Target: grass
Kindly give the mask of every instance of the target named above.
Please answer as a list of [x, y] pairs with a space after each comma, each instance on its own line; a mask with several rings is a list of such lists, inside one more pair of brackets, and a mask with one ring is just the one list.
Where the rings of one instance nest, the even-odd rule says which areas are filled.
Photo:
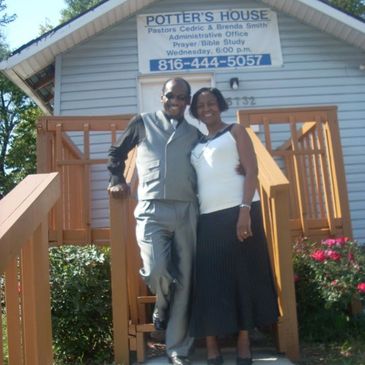
[[300, 349], [301, 351], [301, 360], [296, 364], [301, 365], [365, 365], [365, 343], [364, 339], [349, 339], [343, 342], [335, 342], [323, 344], [313, 343], [301, 343]]

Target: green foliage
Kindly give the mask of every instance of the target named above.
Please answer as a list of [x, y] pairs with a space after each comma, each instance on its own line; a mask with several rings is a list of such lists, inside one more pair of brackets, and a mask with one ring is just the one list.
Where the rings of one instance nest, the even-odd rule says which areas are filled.
[[72, 246], [64, 246], [50, 249], [51, 279], [51, 297], [52, 319], [55, 357], [58, 364], [92, 364], [99, 365], [106, 361], [111, 362], [112, 354], [112, 318], [109, 249], [105, 248], [97, 248], [93, 246], [80, 247]]
[[7, 328], [6, 317], [2, 310], [1, 309], [0, 314], [2, 317], [2, 322], [1, 320], [2, 326], [2, 330], [3, 338], [1, 339], [4, 346], [3, 347], [3, 351], [4, 365], [7, 365], [8, 363], [8, 343], [7, 332]]
[[8, 46], [6, 43], [5, 37], [2, 28], [7, 24], [15, 20], [16, 19], [16, 15], [15, 14], [9, 15], [5, 12], [7, 8], [7, 5], [5, 4], [5, 0], [0, 0], [0, 60], [2, 60], [7, 57], [8, 53], [9, 53]]
[[0, 26], [2, 26], [11, 22], [15, 20], [16, 19], [16, 15], [15, 14], [9, 15], [6, 13], [3, 12], [7, 9], [7, 5], [5, 4], [5, 0], [0, 0], [0, 13], [2, 13], [0, 17]]
[[296, 283], [296, 291], [299, 326], [302, 338], [312, 341], [330, 341], [338, 338], [339, 334], [346, 336], [351, 333], [358, 332], [365, 323], [365, 318], [361, 315], [357, 317], [351, 316], [350, 309], [352, 299], [364, 300], [365, 286], [365, 253], [363, 249], [357, 242], [342, 237], [335, 239], [328, 239], [321, 242], [312, 242], [307, 239], [298, 241], [294, 246], [294, 254], [293, 258]]
[[23, 117], [14, 130], [13, 141], [8, 151], [7, 158], [8, 178], [12, 185], [16, 185], [29, 174], [36, 173], [36, 122], [42, 114], [41, 110], [36, 107], [31, 107], [23, 113]]
[[3, 195], [10, 191], [24, 176], [35, 171], [35, 121], [41, 115], [40, 111], [21, 90], [4, 76], [0, 74], [0, 195]]
[[65, 9], [61, 10], [61, 21], [62, 23], [67, 21], [77, 16], [104, 1], [105, 0], [65, 0], [66, 3], [68, 7]]
[[328, 0], [329, 3], [334, 6], [350, 14], [358, 16], [363, 17], [365, 16], [365, 4], [364, 0]]

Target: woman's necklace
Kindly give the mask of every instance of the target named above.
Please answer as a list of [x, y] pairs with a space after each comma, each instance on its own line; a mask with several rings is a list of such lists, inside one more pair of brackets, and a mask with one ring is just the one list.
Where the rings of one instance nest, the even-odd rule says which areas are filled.
[[199, 153], [195, 154], [194, 152], [193, 154], [194, 156], [199, 159], [202, 156], [209, 146], [210, 143], [222, 132], [228, 127], [228, 125], [222, 122], [222, 126], [214, 132], [210, 133], [206, 136], [205, 135], [204, 140], [202, 148]]
[[221, 122], [219, 126], [215, 131], [209, 132], [206, 138], [209, 140], [210, 140], [214, 139], [217, 135], [223, 131], [224, 131], [227, 126], [227, 124], [226, 124], [222, 122]]

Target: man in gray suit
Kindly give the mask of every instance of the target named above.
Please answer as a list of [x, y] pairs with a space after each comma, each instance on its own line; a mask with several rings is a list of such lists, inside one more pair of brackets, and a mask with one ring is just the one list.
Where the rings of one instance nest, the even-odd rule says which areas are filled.
[[133, 118], [117, 143], [110, 148], [108, 168], [111, 174], [108, 190], [113, 197], [126, 197], [129, 193], [129, 188], [125, 181], [123, 174], [128, 152], [137, 145], [137, 157], [136, 164], [139, 178], [138, 195], [138, 203], [135, 210], [136, 226], [136, 234], [143, 263], [140, 273], [152, 292], [157, 296], [153, 319], [156, 329], [166, 329], [166, 349], [170, 362], [175, 365], [185, 365], [189, 363], [188, 357], [193, 341], [188, 334], [189, 299], [191, 291], [192, 268], [196, 239], [196, 228], [198, 212], [196, 196], [196, 182], [195, 173], [190, 163], [190, 152], [198, 137], [198, 131], [184, 119], [184, 111], [190, 103], [191, 93], [190, 86], [186, 80], [179, 78], [173, 78], [165, 82], [162, 89], [161, 102], [164, 109], [153, 113], [143, 113]]

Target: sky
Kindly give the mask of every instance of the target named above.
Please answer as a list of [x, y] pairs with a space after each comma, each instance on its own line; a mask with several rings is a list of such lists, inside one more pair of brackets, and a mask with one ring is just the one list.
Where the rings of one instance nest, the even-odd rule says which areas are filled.
[[45, 19], [48, 18], [48, 22], [54, 26], [59, 25], [60, 13], [61, 9], [67, 8], [64, 0], [5, 0], [5, 4], [7, 5], [6, 13], [9, 15], [16, 13], [17, 17], [14, 21], [4, 26], [3, 31], [9, 46], [12, 51], [18, 48], [39, 36], [39, 25], [45, 23]]

